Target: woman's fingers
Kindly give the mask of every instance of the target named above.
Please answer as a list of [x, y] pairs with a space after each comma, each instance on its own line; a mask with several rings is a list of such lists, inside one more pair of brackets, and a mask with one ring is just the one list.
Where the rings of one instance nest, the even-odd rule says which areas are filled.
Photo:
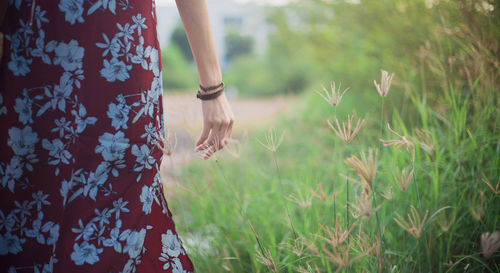
[[228, 126], [228, 130], [227, 128], [226, 133], [224, 141], [224, 146], [227, 145], [227, 144], [231, 138], [232, 134], [232, 130], [234, 122], [234, 119], [230, 119], [229, 125]]
[[208, 138], [204, 143], [206, 145], [199, 145], [199, 149], [197, 146], [197, 150], [206, 150], [204, 156], [205, 159], [209, 157], [217, 151], [222, 149], [228, 142], [227, 138], [231, 135], [232, 124], [235, 122], [231, 119], [226, 119], [228, 120], [223, 120], [218, 122], [213, 125], [215, 125], [211, 130], [210, 134]]
[[227, 141], [227, 134], [229, 129], [230, 121], [231, 120], [227, 119], [222, 122], [220, 130], [218, 136], [218, 143], [216, 147], [217, 149], [215, 150], [220, 150], [226, 145]]
[[[209, 143], [207, 140], [207, 148], [204, 154], [204, 159], [206, 159], [210, 157], [214, 153], [219, 150], [221, 149], [219, 148], [220, 142], [220, 138], [218, 134], [213, 130], [211, 131], [214, 132], [211, 136], [211, 140]], [[220, 130], [219, 131], [220, 133]]]
[[213, 125], [212, 126], [210, 130], [210, 133], [208, 137], [203, 143], [199, 145], [195, 151], [198, 151], [207, 149], [215, 143], [215, 139], [220, 129], [220, 123], [209, 123]]
[[203, 129], [201, 134], [198, 140], [195, 145], [196, 145], [195, 152], [199, 151], [202, 147], [200, 145], [204, 143], [209, 135], [212, 125], [211, 123], [207, 122], [203, 125]]
[[210, 145], [208, 149], [206, 151], [203, 156], [204, 159], [208, 159], [212, 154], [213, 156], [213, 152], [214, 154], [216, 150], [215, 145]]

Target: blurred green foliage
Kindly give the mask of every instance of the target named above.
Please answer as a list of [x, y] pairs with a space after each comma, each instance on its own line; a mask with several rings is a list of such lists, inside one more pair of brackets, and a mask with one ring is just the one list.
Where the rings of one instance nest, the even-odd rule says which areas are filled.
[[285, 55], [271, 54], [267, 54], [264, 56], [248, 56], [237, 58], [234, 60], [230, 67], [224, 75], [225, 82], [229, 85], [233, 85], [237, 87], [240, 95], [245, 97], [262, 96], [270, 96], [280, 94], [292, 94], [301, 92], [312, 83], [312, 80], [315, 76], [315, 66], [307, 59], [288, 59]]
[[[268, 18], [274, 29], [269, 38], [269, 47], [264, 56], [249, 57], [245, 60], [236, 61], [225, 74], [228, 83], [235, 85], [244, 96], [285, 93], [296, 93], [311, 85], [316, 88], [330, 80], [342, 81], [346, 86], [351, 86], [352, 90], [363, 90], [372, 86], [372, 79], [377, 78], [381, 68], [399, 73], [417, 73], [422, 55], [422, 49], [428, 41], [437, 39], [444, 34], [436, 32], [439, 27], [449, 25], [451, 31], [460, 25], [468, 26], [472, 32], [485, 34], [492, 40], [499, 41], [499, 26], [493, 22], [500, 17], [498, 7], [491, 12], [484, 10], [491, 6], [498, 6], [498, 1], [407, 1], [397, 0], [363, 1], [359, 4], [354, 4], [349, 1], [334, 1], [304, 0], [282, 7], [268, 9]], [[459, 47], [459, 44], [447, 44], [451, 47]], [[487, 16], [477, 16], [483, 13], [488, 12]], [[498, 55], [492, 57], [498, 60]], [[427, 77], [428, 81], [435, 80]]]
[[163, 49], [161, 53], [163, 69], [162, 70], [162, 76], [163, 86], [165, 89], [170, 91], [175, 90], [196, 90], [197, 86], [197, 75], [193, 66], [195, 64], [187, 62], [182, 52], [176, 44], [172, 43], [165, 49]]
[[251, 54], [253, 50], [254, 42], [253, 37], [249, 36], [242, 35], [233, 30], [229, 30], [225, 35], [226, 57], [227, 60], [230, 61], [236, 57], [243, 56]]
[[191, 49], [186, 35], [185, 30], [182, 24], [178, 24], [175, 28], [171, 35], [170, 42], [172, 44], [176, 46], [180, 51], [185, 60], [189, 62], [193, 62], [193, 57]]

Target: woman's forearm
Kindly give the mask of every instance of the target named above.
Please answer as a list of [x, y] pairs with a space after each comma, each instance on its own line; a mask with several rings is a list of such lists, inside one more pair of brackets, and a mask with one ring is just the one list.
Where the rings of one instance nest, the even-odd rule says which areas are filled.
[[177, 7], [183, 23], [198, 71], [201, 85], [206, 86], [213, 86], [218, 84], [221, 82], [222, 78], [214, 41], [212, 37], [206, 0], [176, 0]]

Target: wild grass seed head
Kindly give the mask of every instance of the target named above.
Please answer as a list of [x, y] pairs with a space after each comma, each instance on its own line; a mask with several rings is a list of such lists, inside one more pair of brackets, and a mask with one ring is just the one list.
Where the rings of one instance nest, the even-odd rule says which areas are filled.
[[434, 152], [435, 146], [430, 132], [426, 130], [420, 129], [416, 129], [415, 132], [417, 135], [417, 137], [412, 137], [412, 139], [414, 143], [418, 143], [421, 148], [428, 153], [431, 154]]
[[480, 190], [479, 192], [475, 193], [474, 192], [472, 196], [469, 200], [469, 210], [473, 218], [477, 221], [481, 220], [481, 219], [485, 212], [486, 208], [486, 201], [484, 191]]
[[412, 168], [410, 172], [407, 171], [407, 169], [402, 169], [400, 172], [399, 168], [397, 168], [395, 173], [393, 174], [394, 176], [395, 181], [402, 191], [405, 191], [408, 187], [414, 174], [414, 170]]
[[394, 73], [389, 74], [387, 71], [383, 70], [381, 70], [381, 81], [379, 85], [376, 81], [377, 80], [374, 80], [374, 84], [380, 96], [385, 97], [386, 97], [389, 91], [393, 77], [394, 77]]
[[324, 201], [328, 200], [328, 199], [332, 198], [338, 194], [339, 193], [335, 193], [328, 195], [327, 195], [321, 183], [318, 183], [317, 185], [319, 189], [317, 193], [315, 190], [311, 189], [310, 190], [311, 194], [318, 198], [319, 200]]
[[356, 236], [354, 239], [356, 243], [357, 249], [354, 250], [356, 251], [362, 255], [367, 256], [373, 256], [377, 255], [377, 250], [380, 246], [380, 240], [379, 236], [375, 236], [375, 240], [374, 240], [364, 232], [360, 231]]
[[277, 268], [275, 264], [269, 249], [265, 249], [264, 251], [264, 255], [257, 251], [256, 257], [258, 262], [259, 262], [265, 266], [272, 272], [278, 272]]
[[329, 250], [323, 245], [322, 249], [328, 260], [338, 266], [337, 270], [334, 272], [341, 272], [344, 268], [348, 267], [356, 261], [365, 257], [366, 257], [366, 254], [360, 254], [351, 258], [351, 254], [350, 254], [352, 247], [352, 243], [347, 244], [347, 245], [332, 251]]
[[342, 122], [341, 126], [337, 117], [335, 120], [336, 126], [334, 126], [328, 119], [327, 122], [328, 124], [335, 134], [346, 143], [350, 143], [358, 133], [365, 122], [365, 119], [358, 119], [356, 124], [354, 126], [353, 123], [354, 118], [355, 120], [355, 115], [348, 115], [347, 122]]
[[500, 247], [500, 231], [496, 231], [492, 233], [486, 232], [482, 234], [480, 239], [481, 241], [482, 255], [486, 258], [484, 259], [489, 259]]
[[258, 138], [257, 140], [260, 144], [268, 150], [272, 152], [276, 152], [278, 148], [281, 144], [283, 140], [284, 134], [284, 130], [278, 140], [275, 129], [276, 128], [272, 127], [270, 128], [269, 128], [268, 132], [265, 137], [265, 141], [260, 141]]
[[443, 232], [448, 232], [454, 224], [457, 212], [456, 208], [451, 208], [452, 212], [447, 214], [448, 210], [445, 210], [440, 213], [436, 215], [436, 222], [439, 226]]
[[415, 159], [415, 150], [414, 143], [409, 140], [404, 136], [398, 133], [392, 129], [389, 123], [387, 123], [387, 127], [390, 132], [398, 138], [394, 139], [390, 139], [388, 140], [380, 139], [384, 146], [393, 146], [400, 152], [401, 152], [400, 148], [405, 146], [406, 151], [410, 153], [410, 147], [412, 151], [412, 156], [413, 162]]
[[328, 244], [329, 244], [332, 249], [336, 249], [346, 241], [355, 225], [354, 224], [349, 227], [349, 228], [344, 230], [342, 227], [341, 218], [337, 216], [337, 220], [335, 222], [335, 226], [333, 231], [329, 228], [326, 226], [320, 225], [324, 232], [326, 233], [327, 237], [325, 237], [317, 234], [315, 235]]
[[155, 145], [167, 156], [171, 156], [173, 153], [177, 144], [177, 137], [175, 133], [174, 133], [172, 137], [172, 133], [171, 130], [167, 129], [164, 135], [160, 134], [159, 135], [159, 140], [161, 141], [161, 145], [156, 139], [153, 140]]
[[362, 193], [358, 195], [354, 202], [350, 204], [353, 209], [352, 214], [354, 218], [370, 218], [373, 214], [378, 208], [372, 208], [373, 199], [372, 195], [367, 194], [366, 192], [362, 192]]
[[499, 195], [500, 193], [500, 178], [499, 178], [495, 188], [493, 187], [491, 183], [483, 173], [483, 178], [482, 180], [491, 190], [495, 195]]
[[330, 91], [327, 90], [324, 86], [322, 87], [324, 92], [325, 92], [325, 95], [321, 94], [320, 92], [316, 91], [319, 95], [333, 107], [337, 106], [340, 102], [343, 96], [349, 89], [350, 88], [347, 88], [342, 91], [341, 90], [341, 84], [339, 84], [338, 88], [336, 88], [336, 84], [333, 80], [330, 83]]
[[382, 197], [389, 201], [391, 201], [394, 197], [394, 193], [393, 188], [392, 186], [388, 186], [386, 191], [380, 193]]
[[409, 233], [414, 237], [417, 239], [421, 236], [421, 233], [424, 225], [427, 219], [429, 211], [427, 209], [424, 215], [423, 220], [421, 217], [414, 206], [412, 204], [410, 210], [410, 213], [407, 214], [408, 221], [407, 221], [396, 212], [395, 211], [396, 217], [393, 218], [396, 223], [403, 229]]
[[362, 182], [368, 186], [369, 190], [372, 190], [372, 182], [375, 176], [377, 167], [377, 160], [376, 153], [374, 153], [372, 149], [368, 150], [368, 157], [365, 152], [361, 152], [361, 158], [359, 158], [355, 155], [352, 155], [348, 158], [344, 160], [345, 164], [352, 168], [358, 175], [362, 180]]
[[308, 209], [312, 204], [312, 196], [307, 194], [308, 193], [303, 194], [300, 190], [297, 195], [293, 194], [294, 193], [291, 194], [287, 197], [285, 198], [292, 202], [298, 204], [301, 208], [306, 209]]

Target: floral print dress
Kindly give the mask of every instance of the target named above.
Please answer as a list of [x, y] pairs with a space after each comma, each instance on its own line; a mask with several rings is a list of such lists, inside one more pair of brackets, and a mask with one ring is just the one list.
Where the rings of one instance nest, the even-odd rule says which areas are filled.
[[8, 0], [7, 14], [1, 30], [4, 34], [3, 56], [0, 69], [0, 272], [180, 272], [193, 272], [193, 266], [177, 233], [162, 190], [159, 171], [162, 153], [154, 143], [163, 135], [162, 83], [160, 55], [157, 38], [154, 0]]

